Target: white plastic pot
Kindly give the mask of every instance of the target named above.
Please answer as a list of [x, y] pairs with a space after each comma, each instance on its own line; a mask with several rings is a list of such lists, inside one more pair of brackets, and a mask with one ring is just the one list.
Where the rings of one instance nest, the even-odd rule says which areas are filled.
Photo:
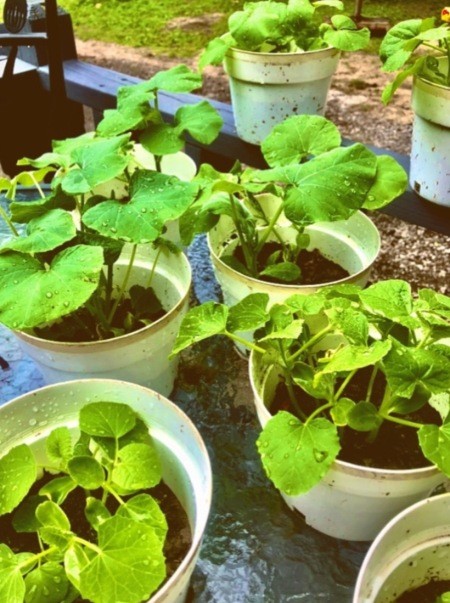
[[[304, 515], [306, 523], [319, 531], [332, 537], [357, 541], [370, 541], [393, 516], [410, 505], [428, 496], [434, 489], [445, 481], [445, 477], [433, 466], [407, 470], [387, 470], [367, 467], [337, 460], [320, 483], [303, 495], [291, 496], [281, 493], [289, 507], [297, 510]], [[273, 366], [264, 365], [259, 355], [252, 352], [250, 356], [249, 372], [256, 410], [262, 428], [271, 417], [270, 408], [280, 376]]]
[[229, 77], [231, 96], [236, 128], [239, 137], [248, 142], [258, 145], [267, 136], [273, 127], [291, 115], [302, 114], [324, 114], [327, 96], [332, 77], [338, 66], [340, 52], [333, 48], [329, 48], [313, 51], [294, 53], [265, 53], [245, 51], [233, 48], [228, 51], [224, 61], [224, 68]]
[[353, 603], [394, 603], [398, 596], [409, 590], [417, 588], [427, 583], [432, 579], [439, 581], [450, 581], [450, 494], [447, 493], [425, 499], [406, 509], [391, 520], [378, 535], [372, 544], [361, 567], [354, 592]]
[[450, 207], [450, 88], [429, 82], [417, 76], [414, 81], [412, 97], [412, 107], [415, 113], [413, 125], [410, 173], [410, 185], [421, 197], [438, 204]]
[[[380, 250], [380, 238], [378, 230], [369, 218], [361, 212], [356, 212], [349, 220], [314, 224], [304, 229], [310, 237], [309, 250], [318, 249], [323, 256], [335, 262], [349, 272], [350, 276], [335, 282], [318, 285], [299, 285], [270, 283], [244, 275], [225, 264], [220, 258], [225, 254], [230, 254], [239, 243], [232, 221], [226, 216], [221, 218], [216, 226], [208, 234], [208, 243], [215, 275], [222, 289], [224, 300], [227, 305], [233, 305], [251, 293], [260, 292], [269, 294], [271, 304], [281, 303], [292, 294], [310, 294], [327, 285], [350, 283], [364, 286], [369, 278], [370, 270]], [[277, 227], [277, 230], [284, 240], [294, 242], [297, 232], [292, 226]], [[276, 240], [273, 236], [268, 242]]]
[[181, 603], [185, 600], [191, 575], [197, 559], [211, 504], [212, 477], [208, 454], [200, 435], [188, 417], [174, 404], [159, 394], [143, 387], [121, 381], [93, 379], [68, 382], [44, 387], [14, 399], [0, 407], [0, 444], [3, 454], [11, 448], [24, 442], [32, 446], [39, 457], [45, 459], [44, 441], [50, 431], [61, 426], [67, 426], [75, 431], [79, 409], [88, 403], [98, 401], [121, 402], [130, 405], [148, 423], [150, 432], [161, 459], [164, 481], [177, 497], [187, 514], [192, 534], [192, 544], [187, 554], [173, 575], [150, 599], [148, 603]]
[[[55, 383], [68, 380], [92, 377], [121, 379], [149, 387], [166, 396], [172, 391], [178, 364], [177, 359], [168, 360], [168, 356], [171, 351], [182, 320], [188, 309], [191, 275], [190, 265], [184, 254], [162, 253], [158, 260], [152, 282], [156, 294], [167, 314], [150, 325], [129, 334], [106, 340], [78, 343], [49, 341], [24, 332], [16, 333], [20, 344], [25, 353], [32, 357], [43, 374], [46, 383]], [[151, 246], [138, 246], [138, 252], [128, 287], [146, 282], [156, 253]], [[116, 264], [118, 280], [124, 276], [128, 263], [127, 259], [128, 249], [123, 254]]]

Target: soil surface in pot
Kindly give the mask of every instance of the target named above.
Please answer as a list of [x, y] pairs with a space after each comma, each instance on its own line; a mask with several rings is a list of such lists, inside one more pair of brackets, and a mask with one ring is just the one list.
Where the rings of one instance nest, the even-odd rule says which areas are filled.
[[[379, 430], [374, 442], [368, 441], [368, 432], [357, 431], [347, 427], [339, 428], [340, 434], [341, 449], [338, 456], [339, 460], [359, 465], [376, 468], [399, 470], [419, 468], [431, 465], [420, 449], [416, 430], [390, 421], [384, 421]], [[352, 380], [345, 392], [345, 396], [355, 401], [361, 400], [365, 398], [370, 372], [362, 369]], [[289, 396], [285, 385], [281, 382], [277, 387], [270, 410], [273, 415], [280, 410], [285, 410], [296, 415], [289, 401]], [[422, 423], [438, 423], [438, 415], [436, 411], [426, 404], [422, 409], [409, 415], [402, 415], [403, 418]], [[317, 401], [298, 388], [296, 389], [299, 406], [309, 415], [317, 406]], [[384, 388], [383, 377], [375, 379], [374, 392], [374, 399], [381, 399]]]
[[450, 580], [431, 580], [430, 582], [414, 589], [408, 590], [395, 600], [395, 603], [436, 603], [437, 598], [441, 595], [447, 592], [450, 592]]
[[[167, 581], [173, 574], [186, 556], [192, 543], [192, 534], [187, 516], [182, 506], [172, 491], [163, 482], [145, 492], [156, 498], [166, 518], [169, 526], [164, 547], [164, 554], [166, 558]], [[78, 488], [70, 493], [61, 507], [69, 518], [72, 525], [79, 536], [93, 542], [97, 542], [97, 535], [86, 519], [84, 512], [84, 507], [86, 498], [84, 492]], [[41, 550], [35, 533], [17, 533], [12, 525], [13, 512], [0, 517], [0, 541], [6, 544], [16, 553], [24, 551], [37, 553]], [[58, 476], [45, 472], [42, 477], [34, 483], [27, 496], [36, 495], [45, 484]], [[117, 507], [117, 503], [110, 497], [107, 504], [112, 515]], [[87, 600], [80, 597], [73, 603], [83, 603]]]
[[[301, 271], [301, 278], [297, 280], [288, 282], [262, 275], [258, 276], [258, 279], [266, 282], [290, 284], [294, 285], [314, 285], [330, 283], [344, 279], [349, 277], [349, 273], [336, 263], [326, 258], [316, 249], [311, 251], [303, 250], [299, 254], [296, 262]], [[258, 257], [257, 263], [257, 267], [260, 272], [267, 267], [269, 257], [276, 252], [281, 252], [281, 246], [276, 243], [266, 243]], [[240, 246], [236, 248], [233, 255], [240, 263], [245, 265], [244, 255]]]

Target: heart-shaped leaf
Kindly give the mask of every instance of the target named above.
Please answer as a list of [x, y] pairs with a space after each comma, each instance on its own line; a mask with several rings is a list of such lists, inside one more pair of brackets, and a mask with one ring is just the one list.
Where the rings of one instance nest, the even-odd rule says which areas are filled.
[[28, 492], [35, 480], [37, 472], [35, 460], [30, 448], [27, 445], [23, 444], [13, 448], [4, 456], [0, 460], [0, 515], [11, 512], [21, 502]]

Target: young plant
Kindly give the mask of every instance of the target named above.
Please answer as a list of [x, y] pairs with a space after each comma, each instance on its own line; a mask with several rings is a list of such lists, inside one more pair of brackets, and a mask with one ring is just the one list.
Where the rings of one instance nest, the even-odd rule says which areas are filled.
[[[413, 299], [409, 284], [398, 279], [376, 283], [364, 290], [350, 285], [325, 289], [313, 295], [293, 295], [283, 303], [268, 308], [268, 295], [254, 293], [231, 308], [211, 301], [191, 309], [184, 319], [173, 352], [174, 354], [199, 341], [220, 333], [253, 351], [252, 362], [274, 371], [284, 385], [278, 411], [267, 423], [256, 443], [266, 472], [276, 487], [291, 496], [305, 493], [322, 479], [349, 440], [355, 438], [370, 446], [370, 457], [382, 437], [381, 449], [400, 441], [403, 448], [405, 432], [417, 433], [412, 454], [420, 448], [412, 466], [422, 466], [426, 460], [450, 477], [450, 349], [442, 340], [450, 335], [450, 298], [425, 288]], [[242, 338], [242, 332], [257, 329], [254, 343]], [[400, 431], [386, 440], [383, 434], [392, 424]], [[367, 463], [362, 457], [356, 464]], [[368, 466], [379, 466], [368, 460]], [[273, 400], [264, 400], [269, 406]]]
[[[304, 229], [315, 223], [349, 219], [359, 209], [374, 210], [383, 207], [404, 191], [407, 185], [407, 175], [398, 163], [388, 156], [377, 156], [361, 144], [341, 147], [341, 137], [335, 125], [322, 116], [300, 115], [291, 117], [275, 127], [261, 145], [261, 150], [270, 169], [256, 170], [238, 165], [229, 173], [220, 173], [208, 165], [202, 165], [194, 181], [200, 185], [201, 194], [181, 219], [181, 233], [185, 243], [189, 243], [194, 234], [207, 231], [214, 227], [221, 216], [227, 216], [233, 223], [239, 242], [240, 258], [224, 254], [220, 258], [240, 272], [253, 277], [295, 283], [303, 282], [297, 260], [300, 252], [309, 246], [309, 238]], [[288, 244], [282, 235], [282, 227], [289, 224], [298, 231], [296, 238]], [[278, 249], [268, 257], [264, 248], [269, 240], [277, 241]]]
[[388, 31], [381, 44], [379, 53], [383, 66], [383, 70], [387, 72], [398, 72], [394, 80], [384, 88], [382, 99], [385, 104], [389, 102], [397, 89], [408, 77], [418, 75], [432, 82], [450, 88], [450, 10], [447, 6], [441, 13], [441, 24], [436, 25], [436, 19], [432, 18], [422, 19], [412, 19], [400, 22], [395, 25]]
[[[161, 173], [161, 159], [164, 154], [177, 152], [183, 145], [185, 132], [206, 143], [217, 135], [222, 122], [220, 116], [206, 103], [180, 108], [175, 117], [175, 124], [166, 124], [157, 106], [157, 90], [188, 91], [199, 85], [199, 76], [182, 66], [155, 75], [147, 82], [119, 90], [118, 110], [107, 111], [97, 132], [54, 143], [52, 151], [35, 160], [25, 159], [19, 163], [35, 168], [8, 180], [0, 180], [0, 190], [6, 190], [11, 203], [8, 211], [0, 207], [0, 215], [6, 222], [13, 236], [0, 247], [0, 321], [12, 329], [39, 329], [43, 337], [65, 341], [87, 341], [113, 337], [144, 327], [164, 313], [152, 289], [153, 266], [146, 281], [128, 288], [138, 244], [152, 244], [157, 250], [155, 264], [161, 253], [179, 253], [177, 246], [163, 236], [168, 222], [179, 219], [196, 198], [198, 185]], [[133, 139], [142, 128], [142, 143], [155, 154], [156, 169], [141, 169]], [[36, 188], [38, 199], [30, 202], [15, 202], [16, 188], [19, 184]], [[128, 264], [123, 277], [115, 269], [126, 243]], [[48, 175], [52, 176], [50, 192], [40, 185]], [[145, 164], [154, 157], [145, 150]]]
[[286, 3], [273, 0], [264, 0], [257, 2], [247, 2], [242, 9], [230, 15], [228, 22], [228, 31], [220, 37], [210, 41], [200, 59], [200, 69], [209, 64], [220, 65], [230, 47], [254, 52], [287, 53], [311, 51], [331, 47], [346, 51], [355, 51], [363, 48], [369, 43], [370, 33], [367, 28], [358, 29], [351, 17], [340, 14], [327, 17], [317, 15], [324, 8], [330, 8], [342, 11], [344, 6], [340, 0], [290, 0]]
[[[0, 600], [10, 603], [35, 602], [69, 603], [79, 598], [97, 603], [120, 601], [124, 603], [138, 603], [149, 598], [167, 576], [163, 550], [168, 524], [157, 500], [147, 491], [160, 483], [162, 476], [160, 462], [147, 425], [128, 405], [109, 402], [96, 402], [83, 407], [79, 415], [79, 437], [74, 444], [69, 427], [60, 427], [51, 432], [45, 441], [47, 461], [42, 467], [27, 444], [16, 446], [0, 459], [2, 486], [0, 498], [0, 515], [11, 514], [9, 523], [17, 534], [12, 547], [5, 543], [0, 544]], [[22, 534], [29, 544], [25, 550], [18, 548], [17, 543]], [[83, 514], [83, 518], [73, 515], [74, 510]], [[36, 481], [40, 483], [29, 493]]]

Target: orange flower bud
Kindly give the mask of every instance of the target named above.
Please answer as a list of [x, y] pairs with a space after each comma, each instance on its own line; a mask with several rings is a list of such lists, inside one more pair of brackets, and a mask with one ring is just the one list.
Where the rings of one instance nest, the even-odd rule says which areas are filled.
[[445, 22], [450, 23], [450, 7], [446, 7], [442, 9], [441, 14], [441, 20]]

